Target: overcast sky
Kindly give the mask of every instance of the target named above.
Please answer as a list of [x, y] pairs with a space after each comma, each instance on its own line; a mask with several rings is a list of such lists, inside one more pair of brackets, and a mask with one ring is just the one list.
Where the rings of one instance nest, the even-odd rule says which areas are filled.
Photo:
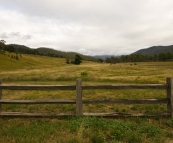
[[63, 51], [72, 51], [81, 53], [87, 55], [94, 55], [109, 54], [113, 55], [130, 54], [142, 48], [159, 45], [173, 45], [173, 0], [48, 0], [0, 0], [0, 40], [3, 39], [9, 44], [15, 43], [25, 45], [32, 48], [47, 47]]

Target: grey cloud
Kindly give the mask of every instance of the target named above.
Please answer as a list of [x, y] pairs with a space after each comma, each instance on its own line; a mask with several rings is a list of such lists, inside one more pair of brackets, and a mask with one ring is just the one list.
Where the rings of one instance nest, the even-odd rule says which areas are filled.
[[8, 36], [6, 32], [5, 32], [1, 34], [0, 33], [0, 37], [1, 39], [8, 38]]
[[0, 38], [3, 39], [8, 39], [6, 40], [11, 39], [16, 39], [16, 37], [19, 41], [19, 39], [26, 40], [32, 39], [32, 35], [28, 34], [22, 34], [19, 32], [12, 32], [8, 33], [4, 32], [5, 33], [0, 34]]
[[10, 38], [11, 37], [20, 37], [21, 36], [20, 32], [12, 32], [8, 34]]
[[[170, 44], [173, 36], [173, 9], [172, 11], [173, 4], [173, 0], [162, 1], [164, 0], [147, 0], [143, 1], [135, 0], [131, 1], [127, 0], [73, 0], [52, 0], [48, 1], [38, 0], [0, 0], [1, 4], [0, 7], [4, 12], [0, 20], [1, 23], [0, 28], [4, 30], [0, 36], [6, 38], [10, 41], [15, 41], [16, 39], [22, 43], [37, 47], [42, 46], [46, 46], [56, 48], [60, 50], [77, 51], [89, 54], [100, 53], [120, 54], [133, 52], [138, 49], [147, 46], [151, 46], [159, 44]], [[15, 30], [19, 32], [10, 32]]]
[[91, 0], [93, 1], [86, 0], [80, 1], [82, 0], [74, 0], [70, 1], [66, 0], [61, 1], [59, 0], [52, 0], [48, 2], [40, 0], [28, 0], [30, 1], [17, 0], [13, 1], [9, 0], [5, 0], [7, 1], [2, 1], [1, 4], [4, 5], [10, 9], [19, 11], [26, 14], [37, 16], [52, 18], [56, 18], [65, 22], [82, 22], [88, 24], [99, 24], [103, 23], [107, 24], [110, 22], [116, 23], [120, 23], [126, 21], [134, 20], [138, 15], [139, 17], [142, 13], [143, 15], [143, 10], [148, 10], [144, 8], [150, 2], [146, 1], [141, 1], [135, 0], [135, 2], [132, 2], [128, 0], [124, 0], [123, 2], [118, 0]]
[[31, 39], [32, 37], [33, 36], [28, 34], [23, 36], [22, 35], [22, 39], [27, 40]]
[[9, 33], [5, 32], [1, 34], [0, 37], [2, 38], [6, 38], [19, 37], [21, 36], [20, 32], [11, 32]]

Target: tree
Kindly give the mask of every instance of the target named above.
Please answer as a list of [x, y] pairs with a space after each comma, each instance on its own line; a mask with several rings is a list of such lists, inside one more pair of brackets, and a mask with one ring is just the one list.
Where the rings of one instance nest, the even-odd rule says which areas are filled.
[[70, 62], [69, 58], [66, 58], [66, 64], [70, 64]]
[[99, 58], [98, 59], [98, 63], [103, 63], [105, 61], [103, 59]]
[[4, 47], [5, 49], [5, 45], [6, 41], [2, 40], [0, 40], [0, 48], [1, 50], [5, 50]]
[[82, 63], [82, 57], [80, 55], [76, 54], [74, 64], [78, 65]]
[[6, 51], [10, 52], [8, 53], [15, 52], [15, 48], [11, 45], [7, 45], [6, 47]]

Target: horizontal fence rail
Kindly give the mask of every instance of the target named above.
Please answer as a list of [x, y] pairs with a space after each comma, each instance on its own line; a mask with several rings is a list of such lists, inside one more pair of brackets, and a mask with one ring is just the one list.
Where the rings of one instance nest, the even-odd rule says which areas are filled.
[[57, 104], [55, 103], [64, 104], [76, 104], [76, 100], [72, 100], [58, 99], [41, 99], [39, 100], [0, 100], [0, 103], [5, 104]]
[[[77, 79], [76, 81], [76, 85], [8, 85], [2, 84], [2, 80], [0, 80], [0, 116], [22, 117], [51, 117], [72, 116], [81, 115], [88, 116], [92, 116], [113, 117], [127, 117], [131, 116], [144, 117], [148, 117], [171, 116], [173, 119], [173, 79], [167, 77], [166, 84], [134, 84], [112, 85], [82, 85], [82, 81], [81, 79]], [[167, 94], [166, 98], [150, 99], [107, 99], [83, 100], [82, 97], [82, 91], [85, 90], [108, 90], [106, 89], [114, 90], [136, 89], [149, 89], [166, 90]], [[165, 113], [160, 113], [151, 115], [138, 113], [139, 114], [117, 113], [83, 113], [83, 104], [100, 104], [98, 103], [111, 104], [167, 104], [167, 112]], [[76, 92], [76, 99], [45, 99], [25, 100], [12, 100], [2, 99], [2, 90], [75, 90]], [[57, 113], [52, 114], [46, 113], [32, 113], [10, 112], [2, 112], [2, 104], [76, 104], [76, 114], [70, 113], [63, 113], [55, 114]]]
[[90, 116], [101, 117], [99, 116], [104, 117], [159, 117], [170, 116], [170, 113], [165, 113], [151, 114], [140, 114], [142, 113], [135, 114], [121, 113], [84, 113], [85, 116]]
[[[83, 100], [83, 104], [92, 104], [105, 103], [109, 104], [107, 103], [114, 104], [112, 103], [121, 104], [166, 104], [170, 101], [166, 98], [161, 98], [163, 99], [140, 99], [132, 100], [124, 99], [120, 99], [114, 100], [116, 99], [112, 99], [98, 100], [100, 99], [94, 100]], [[59, 99], [42, 99], [38, 100], [0, 100], [0, 104], [57, 104], [55, 103], [64, 104], [76, 104], [76, 100], [72, 100], [71, 98], [71, 100]]]
[[82, 86], [83, 91], [84, 90], [97, 89], [167, 89], [168, 85], [166, 84], [138, 84], [140, 85], [135, 84], [131, 84], [129, 85], [96, 85], [86, 86]]
[[83, 100], [83, 104], [92, 104], [103, 103], [107, 103], [114, 104], [112, 103], [121, 104], [167, 104], [169, 101], [169, 99], [165, 98], [161, 99], [138, 99], [132, 100], [124, 99], [120, 99], [114, 100], [116, 99], [112, 99], [106, 100], [108, 99], [102, 100], [97, 100], [99, 99], [95, 100]]
[[71, 86], [61, 85], [0, 85], [0, 89], [4, 89], [15, 90], [76, 90], [76, 86], [70, 85]]
[[[99, 89], [167, 89], [168, 87], [168, 85], [166, 84], [143, 84], [139, 85], [135, 84], [131, 84], [127, 85], [95, 85], [85, 86], [81, 86], [82, 88], [82, 90]], [[0, 89], [18, 90], [76, 90], [76, 86], [74, 85], [66, 86], [68, 85], [0, 85]]]
[[[120, 113], [83, 113], [84, 116], [102, 117], [161, 117], [170, 116], [170, 113], [166, 113], [152, 114], [142, 114], [140, 113], [136, 114]], [[68, 113], [51, 114], [47, 113], [29, 113], [13, 112], [3, 112], [1, 113], [0, 114], [1, 116], [10, 117], [55, 117], [70, 116], [76, 116], [76, 114]]]
[[1, 111], [0, 116], [5, 117], [60, 117], [64, 116], [62, 117], [67, 116], [76, 116], [76, 114], [66, 113], [53, 114], [45, 113], [28, 113], [14, 112], [2, 112]]

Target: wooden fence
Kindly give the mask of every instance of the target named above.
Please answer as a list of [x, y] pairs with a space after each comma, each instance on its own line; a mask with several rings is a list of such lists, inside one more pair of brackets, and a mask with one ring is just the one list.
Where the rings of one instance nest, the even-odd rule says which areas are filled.
[[[169, 116], [173, 119], [173, 79], [169, 78], [166, 79], [166, 84], [142, 84], [134, 85], [136, 84], [120, 85], [90, 85], [84, 86], [83, 87], [81, 78], [76, 80], [76, 85], [8, 85], [2, 84], [2, 80], [0, 80], [0, 116], [21, 117], [50, 117], [71, 116], [81, 115], [88, 116], [93, 116], [114, 117], [119, 117], [126, 116], [124, 117], [133, 116], [146, 117], [165, 116]], [[137, 99], [131, 100], [127, 99], [123, 99], [99, 100], [101, 99], [93, 100], [82, 100], [82, 90], [90, 90], [93, 89], [104, 89], [115, 90], [122, 89], [120, 90], [131, 89], [158, 89], [166, 90], [167, 94], [165, 98], [153, 99]], [[167, 112], [163, 113], [155, 114], [136, 114], [116, 113], [83, 113], [83, 112], [82, 108], [83, 104], [98, 104], [96, 103], [125, 104], [167, 104]], [[2, 90], [76, 90], [76, 99], [69, 99], [71, 100], [63, 99], [52, 99], [48, 100], [43, 99], [35, 100], [6, 100], [2, 99]], [[2, 112], [2, 104], [76, 104], [76, 114], [59, 113], [59, 114], [37, 113], [32, 113], [10, 112]]]

